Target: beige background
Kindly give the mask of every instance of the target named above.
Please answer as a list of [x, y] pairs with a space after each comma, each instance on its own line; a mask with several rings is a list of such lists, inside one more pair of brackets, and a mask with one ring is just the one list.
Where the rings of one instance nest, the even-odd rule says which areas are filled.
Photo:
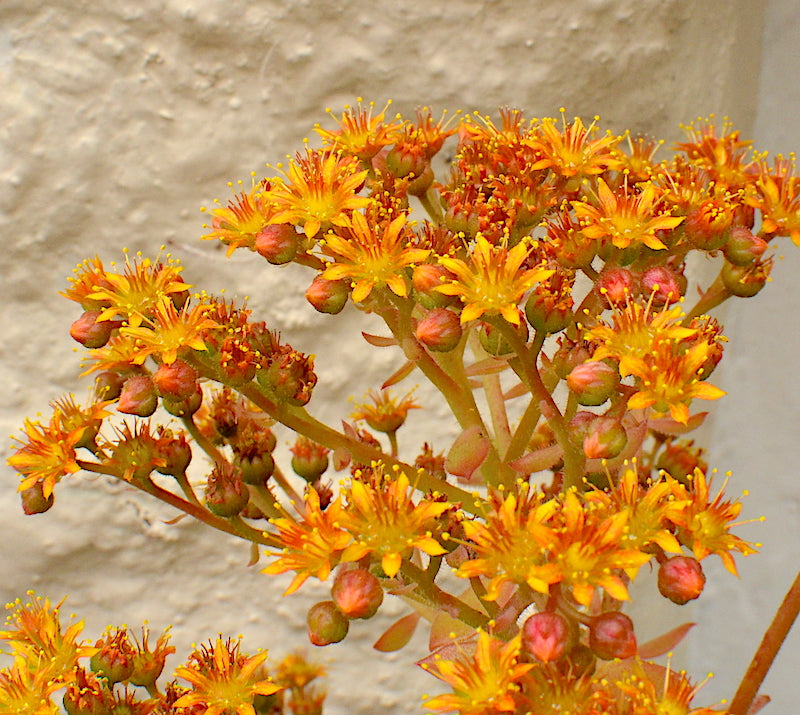
[[[250, 297], [251, 306], [299, 348], [319, 354], [320, 385], [311, 406], [321, 418], [338, 420], [349, 413], [348, 396], [359, 396], [391, 372], [398, 356], [367, 349], [356, 332], [359, 315], [323, 320], [301, 298], [309, 274], [275, 269], [243, 253], [228, 261], [212, 244], [200, 242], [203, 219], [198, 207], [229, 196], [226, 181], [244, 179], [297, 149], [328, 106], [338, 112], [358, 96], [409, 114], [416, 105], [489, 112], [509, 103], [533, 115], [601, 115], [604, 126], [679, 139], [678, 124], [709, 113], [731, 116], [746, 136], [755, 131], [761, 147], [787, 151], [800, 145], [793, 121], [798, 109], [795, 2], [657, 0], [350, 2], [203, 0], [113, 0], [45, 2], [2, 0], [0, 7], [0, 226], [3, 232], [0, 423], [8, 434], [64, 391], [87, 394], [67, 331], [77, 307], [57, 296], [75, 263], [97, 252], [105, 262], [121, 259], [123, 246], [153, 255], [163, 243], [185, 262], [187, 280], [209, 290]], [[69, 607], [84, 616], [92, 636], [110, 622], [173, 624], [174, 641], [184, 655], [191, 641], [215, 635], [246, 633], [246, 648], [268, 647], [277, 657], [303, 642], [305, 610], [328, 591], [309, 583], [296, 597], [279, 598], [289, 579], [267, 578], [246, 567], [247, 547], [186, 522], [166, 527], [170, 512], [104, 482], [78, 477], [58, 489], [56, 507], [47, 516], [26, 518], [19, 513], [13, 473], [5, 467], [5, 486], [0, 486], [0, 600], [11, 600], [31, 588], [56, 600], [69, 593]], [[750, 538], [763, 541], [765, 554], [743, 563], [741, 582], [712, 568], [709, 591], [689, 616], [704, 619], [687, 653], [689, 669], [698, 677], [713, 669], [719, 677], [703, 691], [710, 701], [729, 693], [756, 643], [759, 631], [791, 581], [798, 551], [797, 421], [794, 357], [798, 353], [796, 255], [791, 250], [759, 302], [735, 304], [729, 314], [730, 364], [717, 382], [733, 394], [714, 407], [731, 413], [712, 424], [715, 466], [734, 470], [733, 492], [750, 487], [746, 516], [769, 515], [767, 526], [748, 527]], [[437, 683], [410, 664], [424, 653], [424, 637], [396, 655], [378, 655], [370, 647], [380, 628], [403, 610], [389, 601], [374, 628], [358, 623], [344, 644], [314, 653], [331, 664], [329, 713], [419, 712], [421, 693], [438, 691]], [[767, 690], [778, 696], [770, 712], [791, 713], [796, 697], [790, 677], [800, 646], [796, 638]], [[406, 439], [448, 433], [433, 412]], [[657, 630], [653, 614], [639, 613], [638, 626], [644, 634]], [[687, 609], [660, 609], [658, 617], [687, 618]]]

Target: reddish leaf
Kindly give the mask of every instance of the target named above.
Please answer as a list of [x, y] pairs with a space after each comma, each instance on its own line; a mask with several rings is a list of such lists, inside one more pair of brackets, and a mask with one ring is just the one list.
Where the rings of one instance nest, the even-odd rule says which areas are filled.
[[651, 429], [665, 435], [680, 435], [685, 434], [699, 427], [704, 421], [709, 412], [701, 412], [689, 417], [687, 424], [684, 425], [669, 417], [650, 419], [648, 425]]
[[416, 365], [413, 361], [407, 361], [403, 366], [394, 373], [382, 384], [381, 389], [385, 389], [399, 383], [413, 371]]
[[445, 459], [445, 468], [450, 474], [467, 479], [479, 468], [488, 454], [490, 447], [489, 441], [479, 425], [474, 425], [465, 429], [454, 441]]
[[470, 365], [465, 367], [465, 374], [470, 377], [495, 374], [504, 371], [508, 366], [508, 362], [491, 358], [478, 361]]
[[654, 658], [669, 652], [676, 647], [695, 624], [696, 623], [685, 623], [639, 646], [639, 657], [647, 659]]
[[398, 344], [397, 340], [393, 337], [387, 337], [370, 334], [362, 331], [362, 335], [367, 342], [372, 345], [378, 347], [384, 347], [397, 346]]
[[563, 456], [563, 448], [556, 444], [528, 453], [508, 464], [515, 471], [521, 474], [528, 474], [548, 469], [555, 465]]
[[760, 711], [770, 702], [771, 702], [771, 698], [767, 695], [758, 695], [753, 702], [747, 712], [747, 715], [755, 715]]
[[385, 631], [374, 644], [373, 648], [382, 652], [391, 652], [399, 650], [405, 646], [410, 640], [414, 633], [421, 616], [417, 613], [412, 613], [403, 617], [396, 622]]

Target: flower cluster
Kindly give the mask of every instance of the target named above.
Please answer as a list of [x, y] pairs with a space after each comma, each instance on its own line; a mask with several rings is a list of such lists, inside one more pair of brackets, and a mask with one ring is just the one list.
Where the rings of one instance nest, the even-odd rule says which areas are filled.
[[[294, 263], [308, 270], [304, 298], [321, 314], [368, 311], [384, 323], [382, 334], [361, 333], [369, 346], [396, 351], [397, 369], [337, 426], [314, 417], [315, 358], [294, 349], [246, 307], [190, 289], [175, 258], [125, 257], [124, 266], [107, 268], [98, 256], [79, 265], [63, 295], [81, 306], [69, 334], [85, 348], [84, 373], [95, 375], [95, 395], [82, 407], [71, 396], [54, 402], [50, 419], [26, 422], [8, 463], [21, 475], [20, 491], [27, 514], [52, 508], [56, 484], [80, 469], [120, 480], [221, 531], [266, 547], [266, 574], [294, 573], [287, 596], [312, 578], [331, 581], [331, 598], [313, 605], [307, 617], [310, 642], [320, 646], [344, 640], [354, 620], [372, 618], [388, 593], [412, 609], [377, 640], [380, 652], [402, 648], [421, 619], [431, 621], [431, 656], [420, 665], [453, 689], [426, 702], [432, 711], [463, 713], [717, 713], [691, 704], [698, 688], [683, 674], [648, 662], [686, 634], [680, 627], [650, 644], [638, 644], [633, 623], [623, 611], [631, 582], [646, 564], [657, 570], [659, 594], [679, 605], [701, 596], [706, 580], [702, 564], [712, 554], [736, 575], [735, 557], [757, 550], [734, 533], [742, 505], [714, 486], [702, 451], [687, 435], [705, 419], [695, 400], [716, 401], [726, 393], [710, 381], [727, 342], [711, 311], [729, 298], [755, 296], [768, 281], [776, 239], [787, 236], [800, 245], [800, 183], [792, 160], [758, 153], [729, 125], [699, 120], [670, 156], [657, 158], [661, 141], [600, 130], [598, 119], [526, 118], [520, 110], [502, 109], [498, 120], [476, 114], [435, 117], [426, 107], [410, 120], [358, 101], [326, 128], [316, 126], [319, 141], [209, 210], [205, 237], [275, 266]], [[110, 674], [147, 647], [117, 631], [84, 652], [69, 628], [41, 668], [31, 667], [33, 646], [14, 644], [15, 667], [3, 673], [0, 691], [37, 712], [62, 687], [77, 713], [120, 697], [136, 712], [151, 712], [127, 688], [115, 691]], [[193, 653], [156, 713], [247, 713], [284, 707], [276, 686], [261, 677], [263, 656], [247, 657], [222, 637]], [[451, 415], [451, 441], [410, 448], [397, 437], [413, 410], [430, 406], [390, 391], [413, 373], [428, 380]], [[316, 713], [323, 706], [301, 667], [289, 667], [281, 683]], [[685, 267], [693, 254], [718, 267], [711, 285], [694, 285]], [[433, 161], [448, 141], [453, 145], [447, 175], [436, 177]], [[76, 661], [88, 655], [104, 663], [84, 672]], [[283, 464], [279, 441], [288, 435], [291, 457]], [[740, 696], [731, 712], [745, 712], [753, 699]], [[443, 578], [445, 564], [458, 578]]]

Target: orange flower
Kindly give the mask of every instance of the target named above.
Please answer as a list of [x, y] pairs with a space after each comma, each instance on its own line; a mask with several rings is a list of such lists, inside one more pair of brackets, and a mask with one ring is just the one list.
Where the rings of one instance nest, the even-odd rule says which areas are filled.
[[755, 184], [754, 190], [748, 193], [747, 203], [762, 212], [762, 220], [761, 233], [767, 236], [789, 236], [796, 245], [800, 246], [800, 177], [795, 175], [795, 166], [793, 161], [777, 158], [772, 171], [768, 170], [765, 162], [761, 163], [759, 176]]
[[21, 659], [16, 659], [11, 667], [0, 670], [0, 711], [9, 715], [57, 715], [60, 711], [57, 705], [51, 701], [50, 696], [64, 685], [56, 680], [52, 680], [52, 675], [47, 667], [38, 667], [32, 668]]
[[371, 553], [379, 557], [383, 571], [389, 577], [395, 576], [399, 571], [404, 557], [410, 556], [412, 549], [417, 548], [431, 556], [443, 555], [447, 552], [431, 534], [436, 526], [435, 518], [452, 507], [451, 503], [422, 500], [417, 504], [412, 503], [408, 477], [404, 473], [392, 478], [383, 474], [381, 465], [373, 465], [377, 481], [384, 483], [376, 486], [358, 481], [359, 471], [348, 489], [348, 503], [340, 519], [341, 526], [353, 536], [353, 543], [347, 547], [341, 557], [343, 561], [356, 561]]
[[383, 433], [395, 432], [405, 421], [409, 410], [421, 408], [413, 400], [410, 393], [399, 400], [392, 397], [390, 390], [383, 390], [379, 393], [371, 392], [367, 394], [374, 404], [361, 404], [351, 416], [353, 420], [365, 420], [372, 429]]
[[354, 213], [349, 221], [341, 224], [347, 228], [339, 234], [327, 234], [323, 251], [334, 258], [334, 262], [329, 265], [321, 275], [326, 280], [350, 279], [353, 285], [352, 300], [356, 303], [364, 301], [375, 287], [386, 285], [398, 296], [405, 297], [408, 292], [406, 269], [414, 264], [425, 260], [429, 254], [428, 250], [410, 246], [406, 226], [407, 216], [401, 213], [390, 222], [381, 224], [370, 221], [359, 213]]
[[308, 150], [305, 157], [298, 155], [290, 164], [284, 179], [279, 178], [266, 194], [266, 199], [274, 204], [275, 211], [269, 223], [289, 223], [303, 225], [306, 236], [312, 239], [321, 229], [348, 225], [348, 218], [353, 211], [368, 206], [371, 199], [357, 195], [369, 172], [360, 169], [359, 161], [354, 157], [343, 156], [338, 152], [330, 150]]
[[373, 116], [374, 102], [370, 102], [367, 108], [361, 105], [362, 99], [358, 97], [358, 107], [346, 106], [340, 120], [328, 110], [328, 114], [336, 120], [340, 128], [336, 130], [325, 130], [318, 124], [313, 127], [323, 140], [324, 145], [336, 151], [355, 156], [364, 161], [368, 161], [384, 147], [394, 142], [394, 133], [402, 127], [402, 122], [385, 123], [385, 114], [392, 101], [389, 101], [381, 112]]
[[630, 189], [625, 185], [613, 192], [602, 178], [598, 178], [597, 207], [583, 201], [576, 201], [572, 204], [583, 233], [588, 237], [596, 239], [609, 238], [615, 247], [624, 249], [632, 245], [642, 244], [652, 249], [667, 249], [664, 244], [655, 234], [661, 230], [671, 230], [680, 224], [685, 218], [671, 216], [668, 210], [658, 208], [659, 193], [654, 184], [648, 181], [642, 185], [641, 191]]
[[453, 660], [436, 657], [432, 664], [423, 663], [422, 667], [451, 686], [455, 692], [434, 697], [425, 703], [426, 708], [439, 712], [456, 712], [460, 715], [487, 715], [517, 711], [515, 695], [520, 690], [519, 681], [535, 665], [518, 663], [520, 652], [520, 635], [515, 637], [506, 644], [483, 631], [478, 631], [477, 645], [474, 655], [461, 654], [460, 658]]
[[265, 198], [269, 185], [265, 180], [252, 188], [249, 193], [242, 192], [229, 201], [227, 206], [213, 209], [213, 215], [210, 233], [206, 234], [201, 238], [210, 240], [217, 239], [228, 246], [227, 256], [231, 255], [235, 249], [244, 246], [252, 249], [259, 233], [270, 223], [271, 213], [271, 206]]
[[174, 674], [190, 683], [191, 689], [174, 703], [175, 708], [202, 708], [203, 715], [257, 715], [252, 701], [256, 695], [270, 695], [282, 689], [268, 680], [260, 678], [257, 671], [267, 658], [267, 652], [262, 652], [250, 657], [239, 653], [239, 642], [223, 641], [220, 636], [214, 644], [204, 645], [190, 655], [187, 665], [178, 667]]
[[37, 483], [41, 483], [44, 497], [49, 498], [55, 486], [63, 476], [80, 471], [81, 467], [77, 464], [76, 446], [80, 441], [84, 432], [84, 426], [69, 430], [64, 426], [61, 412], [55, 411], [47, 427], [26, 418], [23, 430], [28, 441], [12, 438], [21, 444], [20, 448], [7, 460], [8, 464], [24, 476], [17, 490], [23, 491]]
[[708, 479], [703, 471], [696, 468], [689, 489], [678, 481], [667, 477], [676, 500], [682, 502], [682, 509], [669, 518], [678, 528], [678, 538], [693, 551], [696, 558], [700, 560], [713, 553], [718, 555], [729, 572], [737, 576], [737, 570], [731, 552], [738, 551], [745, 556], [756, 552], [755, 546], [728, 532], [741, 512], [742, 503], [723, 500], [727, 477], [714, 499], [709, 497], [712, 480]]
[[202, 337], [204, 331], [218, 327], [214, 321], [207, 317], [208, 311], [214, 309], [210, 304], [198, 304], [189, 309], [187, 304], [179, 313], [171, 300], [164, 298], [152, 308], [152, 317], [146, 319], [145, 324], [135, 327], [122, 327], [119, 333], [135, 341], [139, 347], [134, 362], [141, 365], [149, 355], [157, 355], [164, 364], [172, 364], [177, 358], [179, 352], [187, 349], [205, 351], [207, 347]]
[[650, 555], [637, 550], [627, 539], [629, 514], [626, 510], [609, 514], [593, 506], [591, 502], [583, 504], [573, 490], [565, 495], [558, 517], [560, 521], [551, 548], [552, 558], [561, 572], [563, 585], [571, 587], [573, 597], [579, 603], [587, 607], [591, 604], [595, 589], [600, 586], [613, 598], [619, 600], [629, 600], [628, 590], [618, 572], [625, 571], [630, 578], [635, 577], [639, 567], [650, 560]]
[[[76, 640], [83, 629], [83, 621], [70, 623], [63, 632], [60, 620], [60, 608], [63, 601], [52, 608], [49, 599], [36, 598], [24, 605], [18, 600], [6, 606], [13, 611], [8, 617], [6, 624], [7, 630], [0, 631], [0, 639], [9, 642], [14, 655], [30, 664], [44, 664], [50, 679], [61, 684], [67, 683], [74, 679], [74, 672], [80, 658], [93, 656], [98, 650], [87, 642]], [[33, 597], [33, 592], [28, 592], [28, 596]]]
[[296, 575], [284, 595], [292, 594], [312, 575], [323, 581], [327, 579], [332, 569], [339, 561], [341, 553], [353, 538], [340, 525], [342, 514], [342, 501], [338, 498], [323, 511], [320, 507], [319, 495], [313, 487], [307, 491], [304, 512], [304, 519], [299, 522], [289, 516], [270, 520], [270, 523], [278, 529], [278, 537], [284, 548], [279, 552], [267, 552], [273, 556], [279, 556], [277, 560], [261, 571], [268, 574], [279, 574], [291, 570], [296, 571]]
[[479, 233], [469, 256], [469, 263], [455, 257], [440, 257], [439, 262], [456, 277], [451, 281], [435, 288], [446, 295], [459, 295], [465, 306], [461, 314], [461, 322], [465, 323], [485, 315], [499, 314], [510, 323], [518, 325], [520, 321], [518, 303], [525, 293], [537, 283], [549, 277], [554, 272], [540, 267], [520, 270], [530, 251], [526, 241], [522, 241], [509, 250], [506, 246], [493, 246]]
[[485, 523], [478, 521], [464, 521], [462, 525], [464, 532], [477, 556], [461, 565], [456, 575], [463, 578], [486, 576], [491, 578], [485, 599], [496, 600], [500, 594], [501, 588], [505, 583], [527, 584], [534, 590], [547, 594], [551, 585], [559, 581], [562, 575], [554, 564], [548, 563], [548, 549], [553, 539], [553, 530], [548, 524], [558, 506], [556, 500], [544, 501], [541, 493], [531, 492], [525, 484], [520, 494], [509, 494], [504, 500], [497, 494], [491, 494], [490, 501], [492, 510], [486, 518]]

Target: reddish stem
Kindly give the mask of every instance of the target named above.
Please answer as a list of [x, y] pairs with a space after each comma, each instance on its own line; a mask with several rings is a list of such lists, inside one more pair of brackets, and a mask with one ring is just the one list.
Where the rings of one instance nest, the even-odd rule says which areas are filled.
[[766, 632], [741, 682], [728, 710], [731, 715], [746, 715], [760, 688], [786, 637], [800, 612], [800, 572], [798, 574], [777, 611], [773, 620]]

